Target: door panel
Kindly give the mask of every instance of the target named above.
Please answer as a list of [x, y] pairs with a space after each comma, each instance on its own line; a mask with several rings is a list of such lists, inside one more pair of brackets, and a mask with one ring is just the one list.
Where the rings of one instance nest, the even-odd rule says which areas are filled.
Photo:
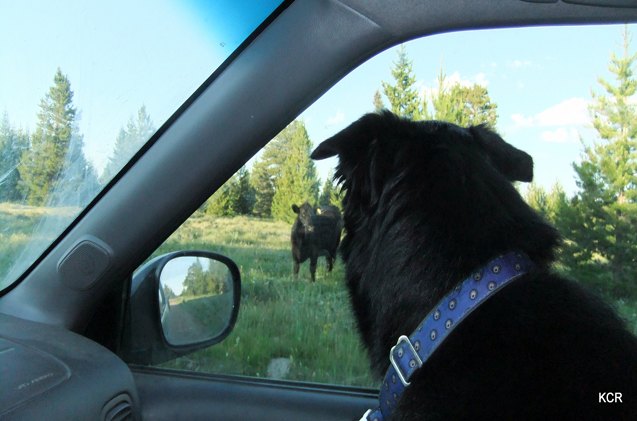
[[375, 406], [377, 401], [377, 390], [326, 386], [303, 383], [285, 382], [228, 376], [189, 374], [168, 370], [133, 367], [133, 373], [141, 402], [143, 419], [154, 420], [174, 420], [178, 419], [199, 420], [232, 420], [236, 419], [249, 420], [319, 420], [323, 421], [359, 419], [367, 409]]

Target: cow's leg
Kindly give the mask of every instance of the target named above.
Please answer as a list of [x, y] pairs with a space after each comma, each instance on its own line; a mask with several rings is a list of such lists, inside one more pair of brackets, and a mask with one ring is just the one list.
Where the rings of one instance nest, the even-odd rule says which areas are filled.
[[300, 266], [299, 262], [296, 260], [294, 260], [293, 270], [293, 274], [295, 279], [298, 279], [299, 268]]
[[312, 255], [310, 258], [310, 263], [311, 281], [314, 282], [315, 282], [315, 276], [317, 264], [318, 256], [316, 255]]

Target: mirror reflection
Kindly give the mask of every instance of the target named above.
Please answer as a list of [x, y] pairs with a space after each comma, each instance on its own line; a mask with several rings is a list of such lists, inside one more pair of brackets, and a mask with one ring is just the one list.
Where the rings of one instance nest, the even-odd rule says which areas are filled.
[[231, 320], [234, 302], [233, 281], [232, 273], [224, 263], [207, 257], [181, 256], [168, 261], [160, 273], [159, 306], [162, 327], [166, 340], [172, 345], [186, 345], [209, 340], [221, 334], [228, 326]]

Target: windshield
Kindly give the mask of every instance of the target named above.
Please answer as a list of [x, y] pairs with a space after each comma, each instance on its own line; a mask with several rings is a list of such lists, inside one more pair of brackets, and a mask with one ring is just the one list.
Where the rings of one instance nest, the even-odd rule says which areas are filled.
[[199, 0], [177, 1], [133, 1], [90, 2], [68, 0], [64, 1], [17, 2], [5, 3], [0, 11], [0, 39], [4, 40], [0, 53], [0, 232], [0, 289], [5, 288], [26, 270], [175, 111], [282, 2], [273, 0], [255, 2], [230, 0], [207, 2]]

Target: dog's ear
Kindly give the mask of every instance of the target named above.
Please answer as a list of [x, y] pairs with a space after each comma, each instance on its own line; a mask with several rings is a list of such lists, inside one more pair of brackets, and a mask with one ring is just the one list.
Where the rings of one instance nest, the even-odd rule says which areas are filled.
[[349, 157], [365, 148], [375, 138], [382, 123], [383, 115], [371, 113], [365, 115], [340, 132], [328, 139], [324, 141], [314, 150], [310, 156], [312, 159], [319, 160], [338, 155], [341, 159]]
[[506, 142], [496, 133], [484, 125], [470, 127], [469, 129], [473, 137], [479, 144], [489, 157], [492, 163], [497, 170], [511, 181], [519, 181], [530, 182], [533, 178], [533, 161], [531, 156], [525, 152], [514, 147]]
[[370, 210], [378, 200], [382, 185], [382, 181], [387, 159], [386, 155], [379, 160], [381, 139], [387, 131], [387, 127], [398, 121], [396, 116], [389, 112], [385, 112], [378, 114], [367, 114], [337, 134], [321, 143], [311, 154], [312, 159], [322, 159], [334, 156], [339, 156], [339, 162], [335, 176], [343, 183], [343, 187], [346, 192], [346, 200], [357, 204], [360, 208], [361, 212]]
[[291, 209], [292, 207], [293, 212], [297, 214], [300, 212], [300, 209], [296, 204], [292, 204]]

